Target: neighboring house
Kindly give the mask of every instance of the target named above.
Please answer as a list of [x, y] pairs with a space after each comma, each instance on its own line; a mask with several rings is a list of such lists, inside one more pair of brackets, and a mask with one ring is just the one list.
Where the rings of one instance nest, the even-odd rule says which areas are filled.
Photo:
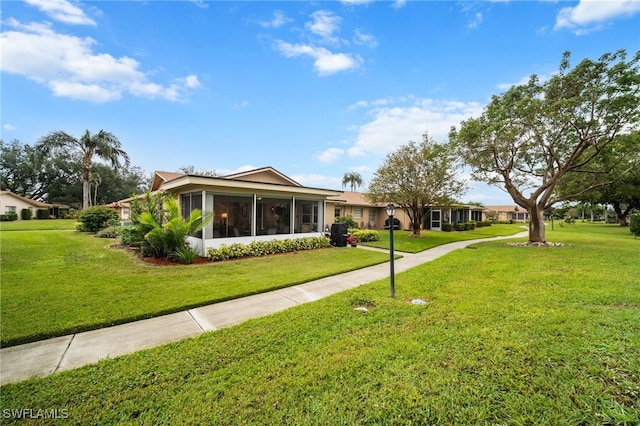
[[[305, 187], [271, 167], [262, 168], [220, 177], [203, 176], [159, 171], [154, 174], [151, 192], [160, 191], [174, 195], [180, 204], [183, 217], [188, 218], [192, 209], [200, 209], [204, 214], [213, 212], [213, 220], [197, 236], [189, 238], [191, 245], [199, 251], [201, 255], [205, 255], [208, 248], [219, 247], [223, 244], [241, 243], [245, 244], [254, 241], [314, 236], [322, 236], [326, 227], [333, 223], [333, 218], [325, 215], [327, 198], [340, 195], [342, 191]], [[121, 200], [120, 205], [128, 204], [126, 200]]]
[[62, 209], [68, 209], [68, 206], [60, 204], [51, 204], [34, 200], [24, 197], [18, 195], [9, 191], [0, 191], [0, 214], [16, 213], [19, 221], [22, 217], [21, 211], [24, 209], [30, 210], [32, 218], [37, 218], [37, 210], [47, 210], [49, 213], [49, 217], [59, 218]]
[[106, 206], [113, 209], [117, 212], [119, 220], [122, 222], [128, 222], [131, 218], [131, 208], [129, 202], [120, 201], [116, 201], [109, 204]]
[[[334, 217], [343, 216], [349, 216], [362, 228], [382, 229], [388, 217], [385, 210], [386, 204], [371, 204], [362, 193], [346, 191], [338, 197], [330, 197], [327, 204], [328, 209], [327, 216], [331, 214], [332, 208]], [[427, 213], [422, 225], [422, 229], [441, 230], [442, 223], [450, 223], [454, 225], [461, 222], [476, 221], [482, 220], [483, 207], [472, 205], [457, 204], [453, 205], [441, 206], [434, 205], [427, 208]], [[404, 210], [397, 208], [395, 218], [400, 221], [400, 229], [411, 230], [411, 219]]]
[[524, 222], [529, 221], [529, 215], [527, 210], [517, 206], [513, 205], [504, 205], [502, 206], [486, 206], [485, 209], [484, 216], [485, 220], [503, 221], [507, 221], [511, 220], [519, 222]]
[[[366, 199], [363, 193], [355, 192], [345, 191], [337, 197], [329, 197], [327, 204], [327, 209], [326, 216], [334, 219], [338, 217], [347, 216], [351, 217], [360, 229], [382, 229], [388, 217], [385, 210], [385, 204], [373, 204]], [[409, 221], [404, 211], [397, 209], [395, 217], [400, 220], [400, 227], [408, 227]]]

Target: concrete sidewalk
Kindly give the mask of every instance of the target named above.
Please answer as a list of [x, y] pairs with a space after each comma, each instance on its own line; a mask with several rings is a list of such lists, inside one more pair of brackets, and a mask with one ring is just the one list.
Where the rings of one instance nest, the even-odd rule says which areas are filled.
[[[389, 277], [389, 263], [377, 265], [279, 290], [206, 306], [172, 314], [116, 326], [0, 349], [0, 379], [2, 384], [19, 381], [32, 377], [39, 377], [93, 363], [105, 358], [111, 358], [201, 334], [206, 331], [211, 331], [235, 325], [250, 319], [266, 315], [305, 303], [317, 300], [335, 293]], [[416, 254], [400, 253], [404, 257], [395, 261], [395, 272], [399, 273], [442, 256], [450, 252], [479, 242], [527, 236], [527, 231], [508, 237], [498, 237], [456, 242], [441, 246]]]

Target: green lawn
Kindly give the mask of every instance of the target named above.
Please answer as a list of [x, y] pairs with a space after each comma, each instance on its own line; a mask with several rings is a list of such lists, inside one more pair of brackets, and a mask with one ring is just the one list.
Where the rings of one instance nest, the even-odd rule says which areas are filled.
[[[463, 231], [445, 232], [425, 230], [421, 231], [421, 238], [413, 238], [410, 231], [394, 231], [394, 249], [402, 252], [415, 253], [420, 252], [441, 245], [457, 241], [468, 240], [491, 237], [512, 235], [526, 230], [526, 224], [501, 224], [478, 228], [472, 231]], [[389, 231], [379, 231], [380, 235], [380, 240], [376, 242], [367, 242], [366, 245], [389, 249]]]
[[[2, 387], [1, 410], [27, 407], [68, 410], [69, 418], [58, 423], [97, 424], [447, 424], [571, 425], [638, 424], [640, 416], [640, 241], [616, 226], [578, 224], [548, 231], [548, 240], [569, 243], [562, 248], [509, 247], [504, 241], [476, 244], [396, 276], [397, 299], [388, 298], [388, 280], [383, 280], [240, 325], [67, 372]], [[415, 306], [408, 301], [420, 297], [428, 304]], [[369, 305], [368, 313], [352, 309], [354, 305]]]
[[97, 238], [71, 230], [75, 223], [67, 221], [66, 230], [38, 228], [44, 223], [54, 223], [59, 221], [31, 221], [21, 225], [30, 230], [10, 231], [3, 228], [0, 239], [2, 249], [1, 292], [0, 314], [2, 319], [1, 339], [4, 346], [82, 331], [183, 310], [212, 303], [285, 287], [387, 261], [388, 255], [371, 251], [334, 248], [251, 259], [208, 264], [166, 267], [152, 266], [142, 262], [124, 250], [107, 248], [115, 241]]

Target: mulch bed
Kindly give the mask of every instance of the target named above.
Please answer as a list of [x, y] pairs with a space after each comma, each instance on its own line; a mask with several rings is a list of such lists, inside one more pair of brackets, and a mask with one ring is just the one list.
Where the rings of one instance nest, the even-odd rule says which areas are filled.
[[[190, 264], [185, 264], [178, 261], [164, 258], [143, 257], [138, 249], [123, 245], [119, 244], [114, 244], [108, 247], [115, 249], [121, 249], [126, 250], [132, 253], [140, 260], [148, 264], [156, 266], [184, 266]], [[210, 258], [202, 257], [197, 257], [195, 261], [191, 265], [195, 265], [208, 264], [212, 262], [208, 259]]]

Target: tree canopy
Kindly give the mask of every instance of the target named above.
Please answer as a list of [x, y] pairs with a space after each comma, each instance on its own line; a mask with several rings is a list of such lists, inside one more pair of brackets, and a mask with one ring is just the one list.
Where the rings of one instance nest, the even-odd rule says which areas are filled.
[[567, 175], [559, 184], [557, 190], [558, 194], [563, 197], [568, 197], [572, 200], [592, 204], [608, 204], [612, 205], [620, 225], [626, 227], [629, 223], [628, 218], [633, 211], [640, 208], [640, 130], [630, 134], [619, 135], [596, 159], [582, 169]]
[[362, 177], [359, 173], [355, 172], [346, 172], [343, 177], [342, 182], [342, 187], [345, 188], [348, 184], [353, 193], [358, 187], [363, 185], [363, 181]]
[[[82, 201], [82, 160], [79, 152], [61, 147], [50, 147], [45, 152], [15, 140], [10, 143], [0, 142], [0, 189], [13, 192], [21, 196], [51, 203], [59, 203], [80, 209]], [[97, 192], [94, 184], [92, 197], [97, 205], [110, 203], [144, 191], [149, 186], [149, 179], [139, 167], [123, 167], [115, 169], [109, 165], [98, 162], [93, 164], [92, 171], [100, 176], [100, 182]]]
[[129, 156], [121, 147], [121, 143], [116, 136], [109, 132], [102, 130], [92, 135], [87, 129], [81, 138], [75, 138], [62, 131], [55, 131], [42, 138], [37, 147], [38, 150], [45, 155], [52, 149], [57, 148], [68, 148], [79, 152], [82, 158], [82, 169], [83, 199], [82, 206], [84, 210], [89, 206], [90, 188], [90, 180], [94, 159], [96, 157], [109, 162], [114, 169], [121, 167], [123, 163], [128, 167], [130, 163]]
[[570, 52], [565, 52], [558, 72], [543, 83], [534, 74], [527, 84], [516, 85], [503, 94], [493, 97], [480, 117], [462, 121], [459, 130], [452, 129], [450, 139], [456, 143], [458, 153], [471, 168], [474, 179], [502, 187], [509, 193], [517, 205], [528, 210], [530, 215], [529, 242], [545, 242], [543, 211], [559, 201], [571, 199], [569, 194], [560, 195], [555, 189], [565, 176], [582, 170], [599, 156], [620, 134], [637, 130], [640, 123], [640, 74], [638, 69], [640, 51], [628, 62], [626, 52], [622, 50], [614, 53], [607, 53], [597, 60], [584, 59], [575, 68], [570, 68]]
[[456, 177], [456, 159], [449, 144], [437, 144], [424, 133], [422, 143], [411, 141], [389, 154], [375, 173], [369, 186], [367, 196], [372, 203], [394, 203], [406, 211], [410, 218], [413, 236], [420, 237], [421, 226], [428, 207], [435, 203], [447, 203], [452, 202], [466, 191], [466, 184]]

